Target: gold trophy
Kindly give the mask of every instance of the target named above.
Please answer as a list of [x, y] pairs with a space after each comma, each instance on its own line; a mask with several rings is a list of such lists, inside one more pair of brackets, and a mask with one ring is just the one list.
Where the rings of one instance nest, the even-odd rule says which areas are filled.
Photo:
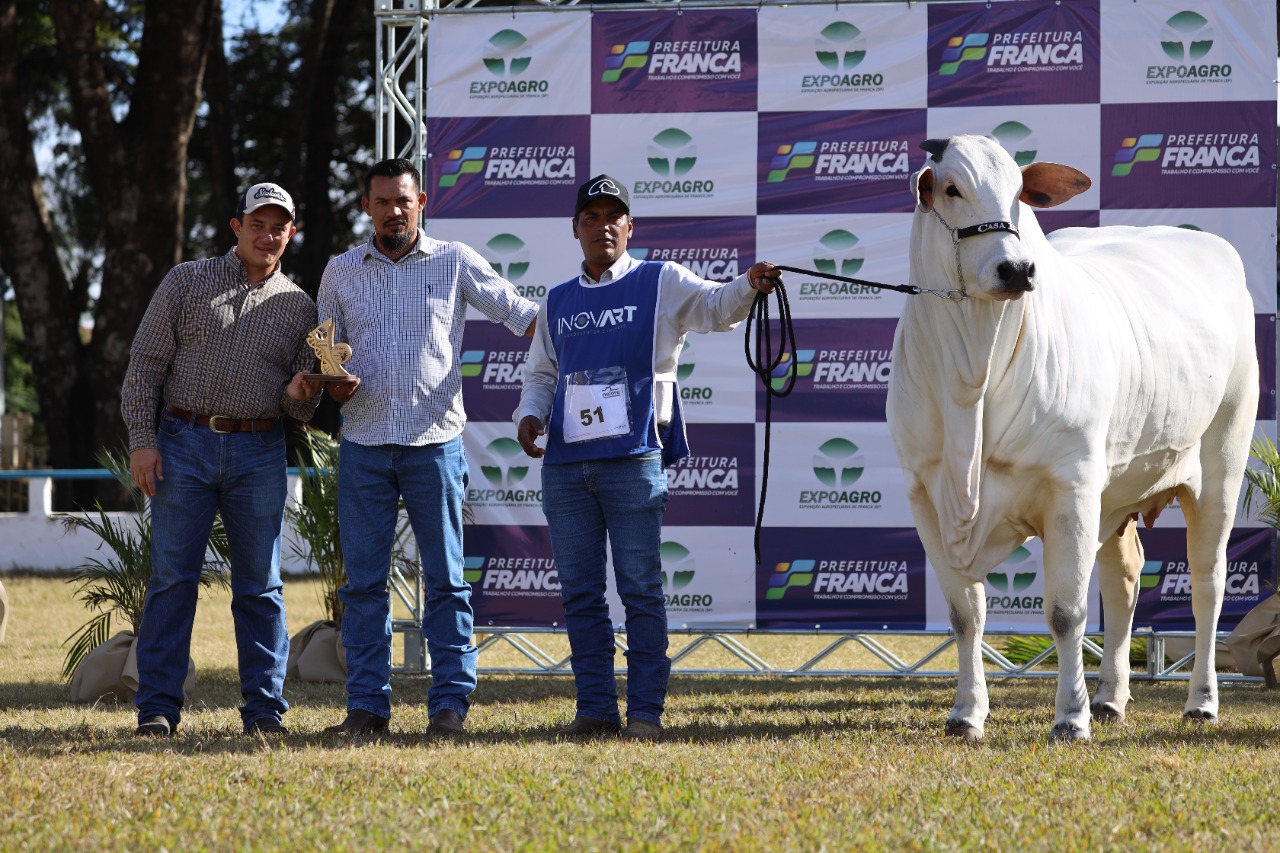
[[306, 373], [303, 378], [308, 381], [343, 381], [353, 378], [351, 374], [343, 368], [343, 364], [351, 359], [352, 351], [348, 344], [333, 342], [333, 318], [328, 318], [320, 325], [308, 333], [306, 340], [315, 353], [320, 363], [321, 373]]

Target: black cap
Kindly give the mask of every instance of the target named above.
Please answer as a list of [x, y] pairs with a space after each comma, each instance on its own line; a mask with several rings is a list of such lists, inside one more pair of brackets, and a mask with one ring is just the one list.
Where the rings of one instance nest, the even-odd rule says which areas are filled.
[[597, 198], [602, 197], [611, 197], [620, 202], [628, 214], [630, 213], [629, 196], [625, 184], [606, 174], [600, 174], [584, 183], [578, 189], [574, 218], [586, 206]]

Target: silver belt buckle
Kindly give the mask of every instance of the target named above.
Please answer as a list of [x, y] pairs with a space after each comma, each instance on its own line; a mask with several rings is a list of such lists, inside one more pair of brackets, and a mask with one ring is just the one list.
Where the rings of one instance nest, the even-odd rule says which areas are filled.
[[208, 426], [211, 431], [218, 434], [229, 434], [233, 432], [233, 429], [218, 429], [215, 422], [220, 419], [230, 420], [228, 421], [236, 420], [227, 416], [211, 415], [208, 422]]

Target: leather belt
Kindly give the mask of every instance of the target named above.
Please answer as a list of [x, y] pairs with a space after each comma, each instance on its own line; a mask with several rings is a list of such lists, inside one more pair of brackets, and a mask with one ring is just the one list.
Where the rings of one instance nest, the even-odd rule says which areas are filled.
[[236, 419], [220, 415], [203, 415], [194, 413], [175, 406], [169, 406], [168, 412], [183, 420], [192, 421], [199, 426], [206, 426], [215, 433], [224, 434], [239, 432], [264, 432], [272, 430], [279, 422], [279, 418], [251, 419]]

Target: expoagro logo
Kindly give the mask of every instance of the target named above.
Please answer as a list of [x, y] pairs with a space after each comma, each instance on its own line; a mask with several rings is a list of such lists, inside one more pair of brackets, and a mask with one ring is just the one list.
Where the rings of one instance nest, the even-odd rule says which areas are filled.
[[547, 289], [546, 284], [521, 284], [520, 281], [528, 271], [531, 265], [531, 253], [525, 241], [516, 235], [509, 233], [499, 233], [485, 243], [483, 256], [498, 274], [514, 284], [518, 293], [528, 299], [537, 300], [545, 296]]
[[824, 27], [816, 38], [815, 55], [817, 62], [825, 71], [803, 74], [799, 91], [806, 93], [815, 92], [833, 92], [837, 93], [882, 91], [884, 87], [884, 75], [876, 71], [853, 72], [855, 68], [862, 64], [867, 55], [866, 40], [861, 30], [849, 21], [836, 21]]
[[[834, 229], [822, 235], [812, 249], [811, 261], [815, 270], [822, 273], [847, 277], [855, 277], [865, 262], [866, 256], [858, 236], [846, 229]], [[797, 299], [804, 301], [832, 299], [853, 300], [879, 299], [882, 295], [882, 289], [869, 285], [823, 279], [803, 279], [799, 285]]]
[[880, 507], [884, 498], [878, 489], [851, 489], [861, 478], [865, 469], [865, 462], [862, 452], [856, 444], [842, 436], [825, 440], [816, 450], [812, 458], [812, 473], [822, 488], [802, 489], [799, 493], [798, 507], [802, 510], [811, 509], [872, 509]]
[[468, 584], [489, 596], [558, 597], [560, 593], [560, 585], [554, 559], [539, 557], [504, 557], [464, 556], [464, 578]]
[[528, 477], [530, 472], [529, 460], [518, 443], [512, 438], [500, 437], [487, 444], [479, 454], [477, 460], [481, 475], [480, 482], [472, 481], [467, 490], [467, 501], [475, 507], [514, 507], [539, 508], [541, 500], [541, 489], [520, 487]]
[[1029, 127], [1016, 120], [1011, 120], [999, 124], [989, 133], [1013, 158], [1019, 167], [1023, 167], [1035, 162], [1038, 152], [1038, 141]]
[[689, 381], [693, 374], [696, 366], [696, 354], [691, 345], [687, 340], [682, 346], [677, 365], [676, 374], [677, 382], [681, 399], [684, 405], [711, 405], [714, 397], [714, 390], [710, 385], [695, 384]]
[[469, 86], [469, 96], [476, 99], [487, 98], [544, 98], [548, 96], [549, 84], [545, 79], [522, 78], [532, 61], [530, 44], [524, 35], [513, 29], [507, 28], [497, 32], [488, 41], [480, 61], [493, 79], [471, 80]]
[[1115, 155], [1112, 177], [1124, 177], [1130, 175], [1138, 163], [1158, 162], [1160, 174], [1167, 177], [1209, 175], [1256, 174], [1260, 172], [1261, 152], [1259, 134], [1250, 132], [1228, 133], [1203, 132], [1199, 133], [1146, 134], [1124, 137]]
[[665, 541], [660, 544], [660, 556], [662, 567], [662, 584], [666, 607], [689, 611], [709, 611], [713, 604], [713, 595], [709, 593], [701, 593], [685, 590], [693, 583], [696, 573], [696, 562], [688, 548], [676, 541]]
[[[1011, 32], [973, 33], [953, 36], [946, 41], [941, 56], [938, 76], [955, 76], [963, 67], [966, 71], [971, 67], [991, 73], [1004, 73], [1084, 67], [1084, 33], [1078, 30], [1020, 30]], [[964, 66], [973, 62], [976, 66]]]
[[661, 131], [650, 140], [646, 153], [646, 161], [655, 179], [635, 181], [631, 190], [634, 198], [707, 198], [714, 192], [715, 186], [714, 180], [685, 177], [692, 171], [697, 163], [698, 148], [694, 138], [687, 132], [675, 126]]
[[1177, 83], [1228, 82], [1232, 75], [1232, 65], [1225, 63], [1203, 63], [1199, 61], [1208, 57], [1213, 47], [1215, 33], [1207, 18], [1197, 12], [1185, 10], [1170, 17], [1161, 28], [1159, 36], [1161, 50], [1172, 62], [1168, 64], [1148, 66], [1146, 70], [1146, 83], [1160, 85]]
[[1031, 552], [1023, 546], [1018, 546], [1008, 558], [986, 576], [987, 592], [987, 605], [989, 613], [1037, 613], [1043, 610], [1043, 596], [1023, 594], [1034, 584], [1040, 573], [1040, 567], [1032, 557]]

